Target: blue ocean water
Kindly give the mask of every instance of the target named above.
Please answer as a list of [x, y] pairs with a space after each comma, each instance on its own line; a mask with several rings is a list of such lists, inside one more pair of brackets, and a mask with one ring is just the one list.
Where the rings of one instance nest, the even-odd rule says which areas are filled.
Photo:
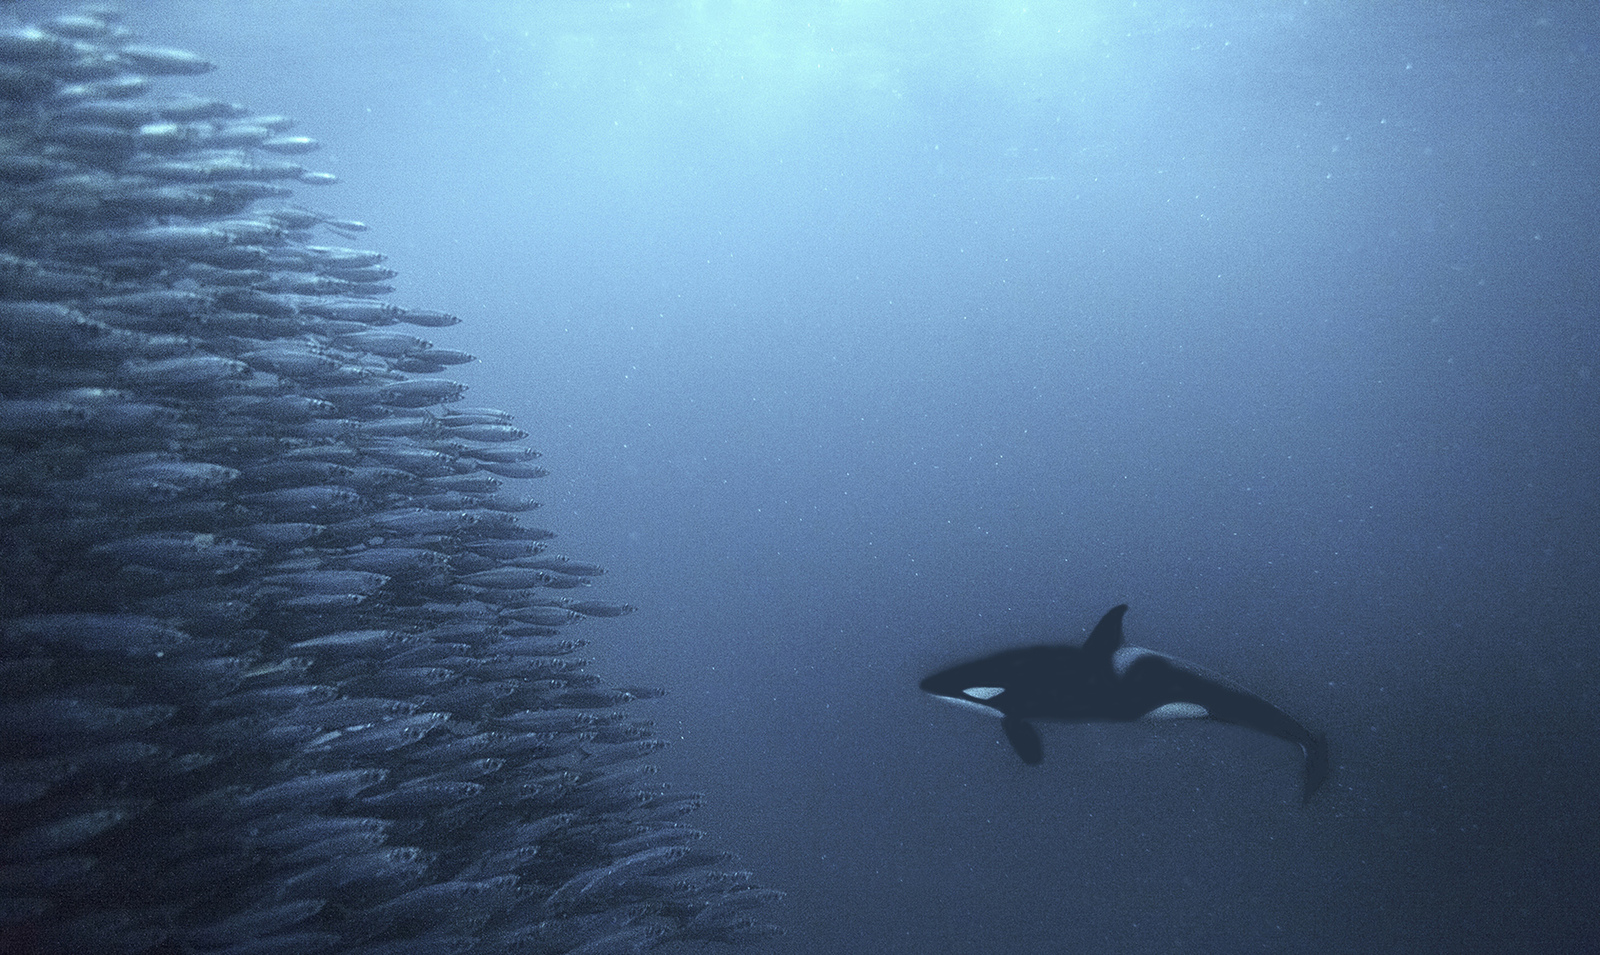
[[[672, 745], [658, 757], [665, 775], [708, 800], [693, 822], [787, 896], [764, 952], [1490, 952], [1600, 948], [1594, 812], [1600, 460], [1596, 414], [1599, 23], [1593, 11], [1565, 4], [691, 2], [195, 2], [142, 3], [127, 19], [155, 42], [199, 50], [223, 66], [182, 86], [294, 116], [343, 183], [317, 195], [330, 212], [366, 221], [399, 275], [396, 301], [460, 313], [466, 323], [427, 336], [482, 359], [460, 372], [472, 403], [511, 410], [544, 453], [547, 524], [641, 612], [586, 633], [597, 673], [670, 690], [649, 712]], [[1308, 808], [1299, 805], [1299, 753], [1279, 741], [1220, 726], [1044, 726], [1045, 764], [1023, 767], [991, 721], [936, 704], [915, 687], [933, 669], [1011, 645], [1080, 639], [1107, 608], [1127, 601], [1129, 639], [1196, 661], [1260, 692], [1330, 738], [1334, 776]]]

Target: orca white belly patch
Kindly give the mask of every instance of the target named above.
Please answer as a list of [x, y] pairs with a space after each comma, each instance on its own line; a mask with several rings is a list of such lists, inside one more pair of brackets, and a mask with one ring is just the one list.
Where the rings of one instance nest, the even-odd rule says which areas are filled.
[[939, 699], [960, 706], [998, 717], [1005, 716], [1000, 710], [979, 700], [969, 699], [959, 696], [940, 696]]

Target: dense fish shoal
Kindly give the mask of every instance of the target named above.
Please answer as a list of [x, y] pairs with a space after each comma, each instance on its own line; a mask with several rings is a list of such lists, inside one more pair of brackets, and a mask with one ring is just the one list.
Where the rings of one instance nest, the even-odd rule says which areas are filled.
[[0, 950], [34, 952], [628, 952], [677, 941], [742, 942], [771, 934], [758, 911], [774, 898], [682, 821], [700, 799], [660, 784], [643, 758], [661, 745], [648, 723], [618, 709], [657, 690], [612, 686], [588, 671], [568, 630], [581, 621], [629, 613], [631, 606], [588, 596], [601, 567], [548, 552], [550, 533], [525, 519], [536, 504], [514, 484], [544, 475], [510, 414], [460, 405], [465, 389], [448, 371], [473, 357], [427, 340], [455, 316], [387, 301], [394, 275], [379, 252], [353, 247], [366, 227], [302, 205], [295, 192], [336, 181], [301, 163], [318, 145], [284, 118], [166, 88], [215, 67], [202, 56], [145, 42], [103, 10], [0, 31], [0, 687]]

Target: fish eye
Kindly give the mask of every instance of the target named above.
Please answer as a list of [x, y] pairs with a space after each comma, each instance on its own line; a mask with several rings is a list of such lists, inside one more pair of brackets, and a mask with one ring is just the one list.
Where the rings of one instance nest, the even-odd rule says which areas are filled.
[[1003, 688], [997, 687], [980, 686], [967, 688], [962, 691], [963, 695], [980, 700], [988, 700], [1004, 692]]

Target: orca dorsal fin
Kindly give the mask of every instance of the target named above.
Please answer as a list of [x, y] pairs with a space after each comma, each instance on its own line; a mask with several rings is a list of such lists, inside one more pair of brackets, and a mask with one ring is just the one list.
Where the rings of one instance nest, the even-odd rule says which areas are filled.
[[1092, 657], [1103, 657], [1109, 661], [1112, 656], [1124, 643], [1122, 619], [1129, 607], [1124, 603], [1113, 608], [1103, 616], [1083, 645], [1083, 650]]

